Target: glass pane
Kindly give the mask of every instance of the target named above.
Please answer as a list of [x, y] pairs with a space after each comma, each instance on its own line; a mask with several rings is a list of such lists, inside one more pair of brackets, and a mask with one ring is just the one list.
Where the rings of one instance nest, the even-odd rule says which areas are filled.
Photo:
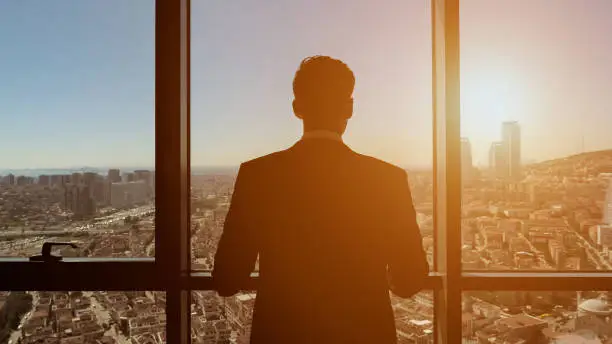
[[[219, 297], [215, 291], [193, 291], [192, 296], [192, 315], [191, 319], [192, 331], [192, 344], [210, 344], [228, 341], [232, 343], [244, 344], [249, 343], [251, 326], [256, 293], [242, 293], [232, 297], [224, 298]], [[423, 291], [408, 299], [391, 296], [391, 302], [395, 316], [395, 323], [399, 344], [418, 343], [433, 344], [433, 293], [429, 291]]]
[[607, 343], [610, 337], [610, 316], [612, 312], [608, 298], [608, 292], [576, 291], [553, 292], [549, 291], [471, 291], [463, 293], [463, 343], [603, 343]]
[[160, 344], [165, 343], [166, 325], [166, 310], [165, 292], [139, 291], [76, 291], [54, 292], [37, 291], [13, 292], [0, 292], [0, 306], [3, 316], [0, 322], [0, 342], [14, 344], [32, 344], [36, 343], [63, 344], [81, 343], [104, 344], [128, 344], [141, 343]]
[[0, 6], [0, 43], [3, 47], [0, 84], [0, 173], [0, 256], [29, 256], [40, 253], [44, 241], [73, 241], [80, 247], [76, 250], [61, 252], [73, 256], [120, 257], [144, 257], [153, 255], [154, 207], [155, 194], [154, 181], [154, 0], [126, 1], [120, 0], [98, 1], [67, 0], [63, 1], [19, 1], [3, 2]]
[[463, 182], [463, 268], [470, 270], [612, 270], [612, 186], [609, 182], [612, 170], [612, 137], [607, 129], [612, 126], [611, 99], [605, 96], [612, 88], [612, 67], [606, 57], [610, 51], [604, 40], [612, 30], [612, 25], [604, 14], [612, 8], [612, 2], [595, 0], [587, 6], [580, 0], [562, 0], [551, 7], [549, 1], [504, 1], [468, 0], [461, 3], [461, 85]]
[[[322, 54], [343, 60], [355, 74], [354, 115], [349, 122], [344, 141], [355, 151], [381, 159], [408, 170], [419, 221], [430, 263], [433, 259], [432, 208], [432, 178], [431, 15], [429, 1], [386, 0], [382, 2], [358, 2], [345, 0], [331, 4], [327, 1], [291, 1], [256, 3], [248, 1], [218, 2], [192, 1], [191, 65], [192, 213], [193, 227], [192, 248], [193, 268], [211, 270], [218, 238], [221, 234], [238, 167], [241, 163], [291, 146], [302, 137], [302, 122], [294, 116], [292, 108], [293, 95], [292, 82], [301, 61], [308, 56]], [[371, 208], [375, 208], [378, 200], [371, 196]]]

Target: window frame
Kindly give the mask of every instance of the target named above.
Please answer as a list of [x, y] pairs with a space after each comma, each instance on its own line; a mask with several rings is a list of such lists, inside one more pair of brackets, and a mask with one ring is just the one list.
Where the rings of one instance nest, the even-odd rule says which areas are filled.
[[0, 258], [0, 289], [9, 291], [116, 290], [166, 291], [167, 343], [188, 343], [190, 339], [189, 318], [190, 294], [187, 290], [190, 282], [184, 278], [189, 274], [189, 155], [189, 0], [155, 0], [155, 167], [156, 175], [155, 234], [155, 258], [65, 258], [60, 262], [30, 262], [28, 257], [18, 257]]
[[557, 291], [608, 290], [612, 289], [612, 272], [507, 272], [483, 271], [475, 272], [463, 270], [461, 262], [461, 199], [460, 104], [460, 0], [432, 0], [433, 115], [434, 121], [434, 222], [437, 268], [442, 280], [442, 287], [437, 294], [435, 302], [436, 338], [437, 343], [460, 343], [462, 338], [462, 292], [474, 290], [503, 291]]
[[[0, 257], [0, 279], [5, 290], [89, 290], [118, 290], [123, 289], [160, 290], [166, 287], [168, 283], [167, 273], [171, 273], [175, 257], [171, 253], [178, 247], [175, 233], [172, 228], [179, 227], [185, 219], [174, 216], [189, 202], [175, 202], [184, 192], [176, 187], [177, 181], [188, 182], [178, 172], [177, 163], [184, 163], [183, 157], [178, 154], [183, 147], [176, 147], [177, 143], [188, 140], [188, 136], [176, 140], [177, 122], [174, 110], [183, 104], [176, 104], [176, 97], [182, 93], [186, 83], [180, 84], [184, 78], [175, 74], [174, 67], [188, 64], [176, 60], [176, 56], [181, 50], [176, 45], [175, 37], [186, 34], [180, 31], [181, 18], [176, 15], [179, 3], [185, 11], [185, 1], [155, 0], [155, 161], [157, 198], [155, 205], [155, 257], [140, 258], [120, 257], [122, 258], [100, 257], [63, 258], [62, 262], [31, 262], [28, 257]], [[181, 112], [180, 123], [183, 124], [187, 119]]]
[[[190, 241], [190, 0], [155, 0], [155, 136], [156, 206], [155, 258], [67, 258], [61, 263], [30, 262], [25, 258], [0, 259], [0, 278], [3, 290], [157, 290], [166, 291], [167, 343], [190, 344], [190, 316], [191, 290], [215, 290], [210, 273], [191, 270]], [[540, 272], [466, 272], [461, 269], [461, 178], [460, 157], [459, 6], [459, 0], [431, 0], [432, 46], [432, 75], [434, 158], [434, 267], [423, 289], [434, 291], [435, 343], [459, 343], [461, 339], [461, 299], [463, 290], [545, 290], [549, 291], [598, 290], [612, 290], [612, 272], [592, 273]], [[243, 290], [256, 290], [258, 274], [254, 273]]]

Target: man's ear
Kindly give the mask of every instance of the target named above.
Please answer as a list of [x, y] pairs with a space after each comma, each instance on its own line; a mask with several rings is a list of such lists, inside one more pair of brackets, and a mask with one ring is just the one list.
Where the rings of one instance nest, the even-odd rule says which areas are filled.
[[294, 99], [292, 103], [292, 106], [294, 114], [297, 118], [302, 119], [303, 119], [302, 115], [301, 114], [301, 110], [300, 112], [299, 106], [300, 104]]
[[345, 114], [344, 114], [346, 119], [350, 119], [351, 118], [353, 114], [354, 104], [353, 98], [352, 98], [347, 102], [345, 110]]

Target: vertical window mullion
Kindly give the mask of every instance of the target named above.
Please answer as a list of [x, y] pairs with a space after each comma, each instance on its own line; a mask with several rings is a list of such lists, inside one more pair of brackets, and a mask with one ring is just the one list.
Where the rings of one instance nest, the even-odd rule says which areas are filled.
[[[181, 0], [181, 123], [181, 187], [182, 193], [181, 224], [179, 233], [180, 279], [189, 275], [191, 270], [191, 175], [190, 147], [191, 143], [190, 114], [191, 77], [190, 51], [191, 43], [191, 0]], [[183, 289], [179, 291], [180, 302], [179, 306], [180, 314], [180, 344], [191, 344], [191, 316], [192, 290], [187, 286], [187, 290]], [[182, 282], [180, 288], [184, 288]]]
[[461, 290], [460, 286], [461, 276], [461, 217], [460, 135], [459, 62], [459, 0], [432, 0], [432, 46], [433, 72], [434, 163], [434, 222], [436, 237], [436, 267], [443, 277], [443, 287], [435, 297], [436, 334], [437, 343], [459, 343], [461, 339]]
[[189, 265], [189, 132], [189, 10], [190, 0], [156, 0], [155, 51], [156, 97], [155, 101], [156, 123], [156, 259], [157, 273], [161, 274], [166, 294], [167, 343], [188, 344], [190, 339], [189, 322], [189, 297], [183, 289], [182, 277], [188, 273]]

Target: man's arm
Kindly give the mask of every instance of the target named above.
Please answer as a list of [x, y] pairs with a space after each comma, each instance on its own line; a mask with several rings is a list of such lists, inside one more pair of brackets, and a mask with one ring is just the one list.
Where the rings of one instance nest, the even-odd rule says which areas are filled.
[[247, 208], [253, 206], [253, 181], [242, 164], [238, 173], [229, 210], [226, 217], [223, 231], [217, 248], [212, 275], [215, 287], [220, 296], [230, 296], [236, 294], [247, 281], [254, 268], [258, 253], [256, 242], [255, 232], [248, 214], [254, 213]]
[[392, 292], [398, 296], [406, 298], [412, 296], [423, 288], [425, 278], [429, 275], [429, 268], [424, 250], [422, 246], [422, 239], [416, 216], [406, 173], [403, 171], [398, 187], [393, 190], [391, 199], [392, 217], [390, 221], [390, 236], [387, 241], [389, 246], [388, 273], [390, 288]]

